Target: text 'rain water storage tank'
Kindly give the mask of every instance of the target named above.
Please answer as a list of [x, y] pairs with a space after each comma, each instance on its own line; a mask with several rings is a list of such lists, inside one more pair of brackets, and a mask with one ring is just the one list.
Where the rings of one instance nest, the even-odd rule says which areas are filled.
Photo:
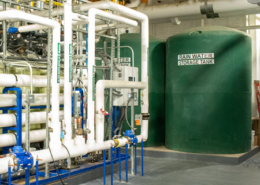
[[245, 33], [232, 29], [221, 27], [200, 27], [168, 38], [166, 44], [166, 75], [165, 98], [165, 110], [166, 148], [179, 151], [198, 153], [226, 154], [241, 153], [249, 151], [251, 146], [251, 76], [252, 72], [251, 61], [251, 38]]

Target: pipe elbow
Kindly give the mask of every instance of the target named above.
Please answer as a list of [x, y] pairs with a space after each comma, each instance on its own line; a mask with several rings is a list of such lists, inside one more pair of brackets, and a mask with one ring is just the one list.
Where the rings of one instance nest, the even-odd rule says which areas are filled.
[[96, 84], [96, 89], [98, 90], [105, 89], [105, 82], [107, 81], [103, 80], [98, 80], [98, 82]]

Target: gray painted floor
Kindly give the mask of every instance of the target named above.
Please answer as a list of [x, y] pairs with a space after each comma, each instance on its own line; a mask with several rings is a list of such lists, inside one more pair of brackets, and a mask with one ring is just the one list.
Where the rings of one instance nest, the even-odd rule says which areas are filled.
[[[205, 162], [171, 159], [163, 159], [159, 158], [145, 157], [144, 177], [140, 176], [140, 167], [138, 167], [138, 176], [133, 176], [129, 175], [129, 182], [126, 184], [143, 185], [256, 185], [260, 184], [260, 154], [258, 154], [249, 159], [243, 163], [237, 166], [217, 164]], [[122, 172], [122, 182], [118, 182], [118, 173], [114, 174], [114, 185], [125, 184], [125, 172]], [[98, 179], [81, 185], [103, 185], [103, 178], [99, 178]], [[107, 183], [105, 184], [110, 185], [110, 176], [106, 176]]]

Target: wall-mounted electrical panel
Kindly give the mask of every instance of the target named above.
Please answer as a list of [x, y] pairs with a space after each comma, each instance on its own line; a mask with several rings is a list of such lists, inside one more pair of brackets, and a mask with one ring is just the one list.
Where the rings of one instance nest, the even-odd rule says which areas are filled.
[[[113, 80], [132, 81], [138, 82], [138, 68], [134, 67], [135, 68], [128, 66], [121, 66], [117, 68], [120, 70], [115, 69], [115, 70], [113, 73]], [[113, 105], [116, 106], [127, 106], [128, 101], [131, 96], [131, 89], [128, 89], [116, 88], [114, 89], [113, 90]], [[134, 105], [137, 106], [138, 106], [138, 89], [134, 89]], [[131, 102], [129, 102], [128, 106], [131, 106]]]

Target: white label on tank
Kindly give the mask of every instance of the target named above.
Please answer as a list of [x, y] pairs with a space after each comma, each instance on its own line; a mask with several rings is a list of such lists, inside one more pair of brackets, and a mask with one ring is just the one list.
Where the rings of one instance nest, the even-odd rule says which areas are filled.
[[202, 65], [213, 64], [215, 63], [214, 58], [214, 53], [199, 53], [195, 54], [184, 54], [178, 55], [178, 66], [191, 65]]

